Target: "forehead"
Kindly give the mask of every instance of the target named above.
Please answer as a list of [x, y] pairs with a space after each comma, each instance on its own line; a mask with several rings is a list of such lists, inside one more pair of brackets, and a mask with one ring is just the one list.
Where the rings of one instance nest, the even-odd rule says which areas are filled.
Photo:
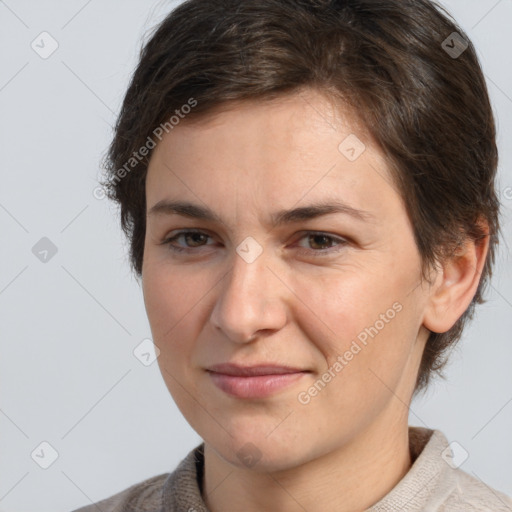
[[364, 204], [382, 202], [382, 188], [390, 188], [395, 193], [383, 155], [356, 117], [348, 110], [316, 91], [303, 91], [265, 101], [244, 101], [222, 105], [207, 115], [182, 122], [163, 138], [153, 153], [148, 172], [147, 183], [148, 207], [170, 196], [200, 200], [209, 204], [208, 198], [215, 196], [217, 201], [224, 194], [236, 192], [238, 204], [272, 205], [274, 210], [289, 207], [294, 203], [339, 198], [356, 208], [363, 209]]
[[248, 128], [257, 123], [259, 128], [266, 126], [268, 131], [278, 131], [283, 135], [292, 133], [299, 135], [303, 132], [320, 132], [324, 130], [338, 131], [340, 134], [349, 129], [353, 134], [357, 133], [359, 138], [373, 144], [372, 138], [358, 114], [348, 103], [334, 97], [325, 90], [308, 87], [304, 87], [291, 92], [279, 94], [271, 98], [234, 100], [221, 103], [205, 112], [185, 116], [179, 126], [181, 130], [198, 133], [231, 128], [240, 128], [241, 123]]

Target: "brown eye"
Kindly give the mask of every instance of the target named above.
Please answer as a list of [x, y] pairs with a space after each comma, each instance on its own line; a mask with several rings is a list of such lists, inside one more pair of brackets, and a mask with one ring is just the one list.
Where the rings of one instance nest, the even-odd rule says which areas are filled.
[[310, 249], [301, 249], [300, 252], [309, 255], [320, 256], [325, 255], [329, 255], [340, 250], [344, 246], [349, 242], [341, 238], [330, 235], [326, 233], [311, 232], [303, 236], [300, 240], [306, 240]]
[[[202, 243], [211, 238], [209, 235], [200, 231], [192, 231], [182, 231], [178, 233], [173, 236], [166, 239], [161, 243], [164, 245], [168, 245], [171, 250], [177, 252], [187, 252], [196, 248], [212, 244], [208, 244]], [[185, 247], [182, 247], [175, 245], [175, 242], [180, 239], [184, 240], [185, 244]]]
[[[324, 249], [332, 246], [332, 244], [333, 238], [326, 235], [320, 234], [313, 234], [308, 236], [308, 240], [312, 247], [312, 248], [317, 249]], [[323, 247], [319, 247], [319, 246], [323, 246]]]

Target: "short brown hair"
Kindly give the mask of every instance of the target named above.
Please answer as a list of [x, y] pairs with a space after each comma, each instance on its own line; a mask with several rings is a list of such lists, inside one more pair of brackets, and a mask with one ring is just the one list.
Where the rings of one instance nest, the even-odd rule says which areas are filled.
[[[384, 153], [414, 229], [415, 240], [422, 260], [422, 275], [469, 237], [476, 241], [489, 235], [489, 251], [476, 293], [470, 306], [448, 332], [430, 334], [418, 374], [416, 392], [426, 387], [433, 372], [440, 372], [446, 361], [447, 350], [459, 340], [467, 319], [472, 318], [475, 304], [483, 302], [484, 287], [492, 274], [499, 228], [499, 202], [495, 189], [497, 156], [495, 125], [484, 76], [471, 41], [443, 9], [429, 0], [187, 0], [176, 8], [160, 23], [141, 51], [140, 59], [126, 94], [106, 160], [106, 194], [120, 205], [121, 225], [130, 242], [131, 268], [141, 276], [146, 223], [145, 180], [151, 152], [140, 158], [139, 148], [150, 147], [160, 126], [170, 128], [169, 118], [193, 100], [195, 108], [187, 108], [186, 119], [198, 118], [233, 100], [268, 100], [311, 86], [352, 107]], [[488, 233], [479, 222], [482, 218], [489, 224]]]

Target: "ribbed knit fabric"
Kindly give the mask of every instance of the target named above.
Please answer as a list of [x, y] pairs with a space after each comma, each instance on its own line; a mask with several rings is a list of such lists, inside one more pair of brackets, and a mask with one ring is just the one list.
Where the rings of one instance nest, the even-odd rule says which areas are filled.
[[[512, 512], [512, 499], [488, 486], [476, 478], [450, 464], [448, 442], [444, 435], [439, 431], [409, 426], [410, 448], [413, 464], [410, 470], [402, 479], [384, 498], [366, 511], [371, 512]], [[210, 512], [206, 507], [201, 494], [202, 477], [204, 469], [204, 443], [189, 452], [172, 473], [161, 474], [134, 485], [112, 497], [76, 510], [73, 512]], [[222, 512], [240, 512], [234, 510]]]

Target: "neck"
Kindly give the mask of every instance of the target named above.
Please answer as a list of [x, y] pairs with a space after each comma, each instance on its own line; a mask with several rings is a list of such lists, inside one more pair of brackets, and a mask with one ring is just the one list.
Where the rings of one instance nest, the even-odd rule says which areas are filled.
[[370, 428], [360, 433], [348, 443], [325, 455], [311, 460], [299, 466], [274, 472], [257, 472], [232, 465], [219, 456], [209, 445], [205, 444], [205, 471], [203, 488], [206, 503], [210, 512], [220, 512], [228, 510], [243, 510], [247, 512], [259, 512], [265, 510], [322, 512], [329, 510], [340, 512], [361, 512], [378, 502], [404, 477], [411, 465], [407, 418], [402, 416], [398, 420], [387, 424], [387, 429], [375, 424]]

